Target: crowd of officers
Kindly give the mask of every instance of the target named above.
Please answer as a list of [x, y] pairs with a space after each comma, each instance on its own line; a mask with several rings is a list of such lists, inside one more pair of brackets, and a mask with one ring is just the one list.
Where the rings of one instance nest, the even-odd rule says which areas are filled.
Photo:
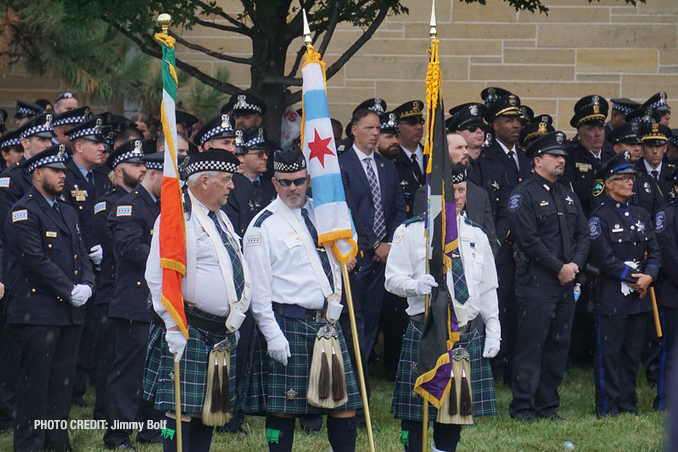
[[[463, 218], [487, 239], [497, 276], [496, 309], [500, 326], [488, 321], [479, 326], [494, 378], [512, 386], [511, 418], [529, 422], [536, 418], [560, 419], [558, 390], [568, 364], [594, 363], [597, 416], [638, 413], [635, 380], [641, 361], [657, 391], [654, 409], [666, 409], [666, 383], [678, 317], [677, 241], [678, 132], [668, 128], [672, 112], [662, 91], [641, 104], [625, 98], [607, 100], [594, 94], [577, 101], [570, 124], [578, 133], [568, 140], [547, 114], [536, 114], [516, 95], [500, 88], [485, 88], [481, 100], [453, 107], [446, 123], [449, 158], [465, 185], [465, 199], [458, 207]], [[149, 358], [155, 345], [159, 360], [186, 347], [168, 322], [151, 289], [147, 263], [153, 261], [163, 170], [164, 136], [149, 137], [153, 126], [143, 115], [130, 119], [108, 113], [95, 115], [68, 91], [53, 103], [16, 101], [15, 130], [7, 131], [7, 113], [0, 109], [0, 149], [5, 163], [0, 178], [0, 233], [3, 255], [0, 277], [3, 321], [0, 342], [0, 429], [14, 429], [14, 450], [71, 450], [66, 428], [36, 429], [35, 419], [68, 419], [70, 403], [86, 406], [83, 396], [88, 383], [97, 389], [93, 417], [109, 423], [103, 440], [108, 449], [134, 450], [131, 427], [114, 422], [166, 420], [157, 387], [161, 382], [148, 382]], [[251, 392], [260, 349], [283, 367], [270, 371], [287, 377], [300, 343], [311, 340], [285, 323], [285, 319], [308, 319], [324, 308], [300, 297], [293, 283], [302, 270], [292, 257], [304, 241], [281, 235], [287, 221], [305, 227], [304, 234], [317, 241], [305, 163], [298, 148], [283, 151], [264, 131], [265, 102], [250, 93], [235, 94], [216, 117], [204, 121], [188, 113], [177, 112], [178, 152], [189, 191], [211, 217], [228, 253], [229, 271], [241, 276], [234, 290], [247, 314], [232, 345], [233, 419], [223, 429], [242, 433], [243, 413], [267, 412], [267, 438], [270, 450], [291, 450], [295, 415], [306, 430], [319, 430], [318, 410], [288, 407], [306, 405], [303, 394], [291, 389], [252, 408], [256, 399]], [[406, 297], [424, 294], [384, 289], [390, 251], [399, 225], [416, 222], [415, 194], [426, 182], [426, 158], [423, 153], [424, 103], [414, 99], [391, 110], [379, 97], [358, 104], [346, 128], [332, 120], [343, 185], [358, 235], [359, 254], [349, 265], [363, 366], [380, 360], [387, 378], [396, 379], [405, 330], [415, 320]], [[355, 429], [365, 422], [357, 398], [352, 338], [345, 313], [338, 320], [342, 351], [352, 358], [345, 362], [349, 401], [328, 420], [328, 435], [335, 451], [355, 448]], [[213, 210], [200, 196], [210, 197], [213, 172], [230, 173]], [[158, 428], [141, 428], [135, 441], [170, 443]], [[236, 305], [218, 315], [190, 306], [199, 326], [227, 316]], [[649, 301], [656, 296], [663, 337], [657, 338]], [[326, 277], [333, 291], [341, 283], [328, 269]], [[208, 450], [210, 442], [195, 440], [192, 450]], [[402, 441], [406, 450], [421, 450], [416, 441]], [[318, 249], [323, 266], [337, 263]], [[383, 336], [383, 354], [374, 352], [380, 332]], [[288, 209], [299, 213], [298, 224], [285, 216]], [[243, 260], [258, 271], [243, 275]], [[308, 372], [308, 355], [296, 371]], [[215, 148], [237, 158], [215, 157]], [[268, 288], [262, 292], [256, 278], [266, 279]], [[202, 193], [196, 174], [206, 176]], [[191, 420], [196, 438], [204, 436]], [[262, 311], [260, 296], [270, 297]], [[467, 264], [467, 280], [475, 269]]]

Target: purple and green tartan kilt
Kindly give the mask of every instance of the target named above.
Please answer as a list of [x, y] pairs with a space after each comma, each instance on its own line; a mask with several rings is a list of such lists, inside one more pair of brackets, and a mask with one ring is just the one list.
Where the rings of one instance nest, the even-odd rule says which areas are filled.
[[331, 411], [345, 411], [361, 408], [362, 404], [358, 386], [351, 364], [344, 337], [338, 322], [335, 325], [339, 335], [346, 380], [348, 400], [343, 406], [331, 410], [315, 407], [307, 403], [306, 397], [313, 351], [317, 331], [324, 324], [308, 319], [301, 320], [276, 315], [275, 317], [289, 343], [291, 356], [286, 367], [268, 356], [266, 341], [258, 330], [255, 336], [254, 354], [250, 382], [241, 406], [242, 411], [249, 414], [284, 413], [293, 414], [322, 414]]
[[[418, 359], [419, 345], [419, 340], [423, 323], [410, 319], [403, 340], [403, 344], [396, 376], [395, 386], [391, 409], [397, 419], [415, 421], [422, 421], [422, 398], [414, 392], [414, 386], [419, 373], [415, 371]], [[461, 335], [460, 341], [454, 347], [463, 347], [469, 352], [471, 359], [471, 382], [473, 402], [473, 417], [496, 415], [496, 402], [493, 378], [489, 361], [482, 357], [483, 336], [475, 329]], [[429, 406], [429, 418], [434, 420], [437, 413], [435, 407]]]
[[[235, 403], [235, 386], [236, 342], [234, 334], [219, 334], [188, 325], [189, 339], [180, 362], [181, 396], [181, 414], [198, 414], [202, 411], [207, 385], [207, 369], [209, 354], [212, 346], [228, 337], [230, 344], [230, 357], [229, 384], [231, 403]], [[166, 412], [175, 412], [174, 383], [174, 358], [170, 352], [166, 341], [164, 328], [154, 323], [151, 327], [144, 374], [143, 389], [143, 398], [154, 403], [155, 410]]]

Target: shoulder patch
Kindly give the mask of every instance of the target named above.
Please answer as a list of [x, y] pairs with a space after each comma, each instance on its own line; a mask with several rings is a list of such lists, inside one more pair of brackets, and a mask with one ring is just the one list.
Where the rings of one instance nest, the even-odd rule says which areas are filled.
[[265, 220], [273, 214], [274, 213], [267, 209], [261, 213], [257, 219], [254, 224], [254, 227], [261, 227], [261, 226]]
[[245, 247], [258, 246], [262, 245], [261, 244], [261, 235], [259, 234], [255, 234], [257, 235], [252, 235], [247, 237], [245, 241]]
[[655, 232], [657, 233], [661, 233], [665, 228], [666, 224], [665, 217], [665, 211], [661, 211], [656, 214], [655, 223]]
[[10, 177], [4, 177], [0, 178], [0, 188], [9, 188], [11, 179]]
[[601, 234], [602, 230], [599, 217], [591, 217], [588, 222], [589, 226], [590, 238], [593, 240], [597, 239]]
[[106, 209], [106, 201], [103, 201], [96, 204], [95, 203], [94, 209], [94, 213], [95, 215], [102, 211], [105, 211]]
[[396, 232], [393, 237], [392, 243], [401, 243], [404, 234], [399, 232]]
[[421, 213], [417, 215], [410, 218], [406, 220], [401, 224], [406, 225], [422, 221], [424, 221], [425, 215], [424, 213]]
[[510, 211], [513, 212], [517, 211], [521, 204], [522, 200], [522, 194], [513, 194], [509, 200], [509, 206], [508, 206]]
[[132, 214], [132, 206], [130, 205], [121, 205], [123, 206], [118, 206], [116, 210], [116, 217], [127, 216], [131, 216]]
[[28, 213], [26, 209], [16, 211], [12, 212], [12, 222], [16, 222], [21, 221], [28, 220]]
[[595, 198], [596, 197], [600, 195], [604, 192], [605, 187], [603, 182], [602, 179], [596, 179], [592, 188], [592, 194]]

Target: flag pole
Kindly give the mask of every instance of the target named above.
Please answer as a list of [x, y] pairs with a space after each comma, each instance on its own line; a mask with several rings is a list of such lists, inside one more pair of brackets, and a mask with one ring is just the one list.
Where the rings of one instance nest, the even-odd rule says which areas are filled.
[[[176, 436], [177, 451], [182, 452], [182, 425], [180, 383], [180, 366], [175, 352], [173, 361], [174, 363], [174, 391], [175, 399], [176, 433], [175, 438]], [[162, 34], [166, 36], [168, 35], [168, 29], [171, 22], [171, 15], [163, 13], [157, 17], [157, 22], [162, 28]]]
[[[429, 402], [423, 397], [422, 416], [422, 451], [428, 451], [429, 413]], [[435, 13], [435, 0], [432, 0], [432, 9], [431, 14], [429, 35], [431, 40], [435, 39], [437, 35], [437, 25]], [[425, 261], [426, 265], [426, 272], [429, 273], [429, 252], [430, 248], [429, 243], [430, 238], [429, 235], [428, 226], [426, 229], [426, 257]], [[430, 294], [425, 296], [425, 319], [428, 313], [430, 302]], [[427, 108], [427, 114], [429, 121], [430, 119], [430, 104]], [[430, 210], [429, 202], [427, 204], [427, 210]], [[430, 133], [428, 125], [427, 127], [427, 133]], [[425, 224], [428, 225], [428, 219]], [[428, 159], [432, 159], [430, 155]]]
[[[342, 267], [342, 275], [348, 310], [355, 354], [356, 368], [364, 412], [365, 420], [370, 452], [375, 452], [374, 440], [373, 435], [372, 426], [363, 368], [353, 303], [350, 283], [347, 265], [343, 262]], [[311, 54], [315, 51], [312, 45], [312, 40], [305, 9], [302, 9], [303, 21], [303, 34], [304, 40], [308, 53]]]

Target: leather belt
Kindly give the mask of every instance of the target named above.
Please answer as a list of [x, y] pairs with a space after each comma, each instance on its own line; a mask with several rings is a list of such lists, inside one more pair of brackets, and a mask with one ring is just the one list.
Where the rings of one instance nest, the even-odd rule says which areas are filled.
[[[414, 322], [421, 323], [423, 323], [425, 319], [425, 314], [421, 313], [423, 314], [419, 314], [411, 316], [410, 315], [410, 320]], [[466, 333], [470, 330], [470, 326], [471, 322], [466, 322], [468, 323], [461, 327], [459, 327], [459, 333], [462, 334]]]
[[323, 310], [309, 309], [304, 308], [298, 305], [286, 304], [274, 302], [272, 304], [274, 314], [284, 317], [303, 320], [313, 320], [320, 323], [324, 317], [324, 313]]
[[228, 331], [225, 325], [226, 318], [210, 314], [190, 304], [186, 303], [184, 305], [186, 318], [189, 325], [198, 328], [212, 332], [222, 334], [228, 332]]

